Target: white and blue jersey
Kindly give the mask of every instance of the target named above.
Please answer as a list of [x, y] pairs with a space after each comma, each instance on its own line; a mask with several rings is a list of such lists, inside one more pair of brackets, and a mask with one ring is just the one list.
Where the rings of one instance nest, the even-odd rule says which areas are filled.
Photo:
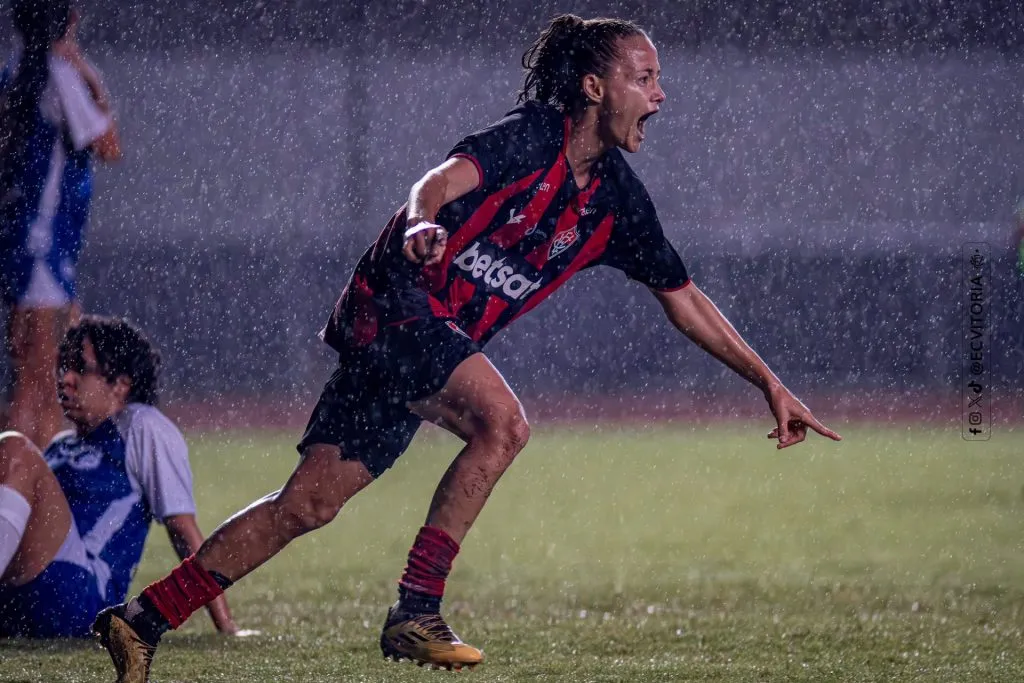
[[[36, 120], [24, 149], [27, 162], [22, 167], [22, 176], [13, 180], [18, 190], [11, 205], [2, 212], [0, 231], [0, 289], [7, 304], [36, 308], [62, 307], [76, 298], [76, 270], [92, 195], [91, 144], [111, 128], [111, 118], [97, 107], [85, 82], [76, 69], [65, 60], [50, 56], [47, 83], [34, 114]], [[0, 93], [10, 87], [20, 59], [16, 54], [0, 75]]]
[[154, 406], [130, 403], [123, 411], [84, 436], [69, 431], [56, 436], [43, 455], [59, 483], [74, 519], [68, 537], [50, 565], [33, 582], [17, 588], [0, 588], [0, 635], [19, 635], [31, 637], [84, 637], [95, 614], [105, 606], [123, 602], [140, 559], [152, 521], [183, 514], [196, 514], [186, 442], [177, 427]]

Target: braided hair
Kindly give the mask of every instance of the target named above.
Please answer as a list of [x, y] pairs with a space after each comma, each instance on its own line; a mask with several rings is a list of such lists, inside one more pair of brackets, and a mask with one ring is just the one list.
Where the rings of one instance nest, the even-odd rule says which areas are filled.
[[522, 65], [526, 71], [524, 84], [517, 101], [535, 100], [554, 105], [574, 118], [578, 118], [587, 106], [587, 98], [582, 87], [582, 78], [590, 73], [602, 77], [607, 75], [612, 63], [619, 55], [617, 43], [620, 39], [647, 35], [640, 27], [631, 21], [609, 18], [583, 19], [573, 14], [565, 14], [554, 18], [547, 27], [523, 55]]

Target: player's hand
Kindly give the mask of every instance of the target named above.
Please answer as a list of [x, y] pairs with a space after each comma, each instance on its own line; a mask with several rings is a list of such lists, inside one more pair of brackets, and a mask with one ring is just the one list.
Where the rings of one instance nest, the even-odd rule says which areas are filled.
[[778, 440], [777, 449], [785, 448], [799, 443], [805, 440], [808, 427], [821, 435], [836, 441], [843, 440], [839, 434], [827, 428], [813, 416], [809, 409], [784, 387], [779, 386], [769, 390], [764, 393], [777, 422], [777, 427], [768, 434], [766, 438]]
[[439, 225], [425, 221], [421, 221], [409, 226], [404, 233], [404, 240], [403, 253], [406, 258], [415, 263], [420, 263], [427, 266], [433, 265], [440, 262], [443, 257], [447, 242], [447, 231]]
[[231, 613], [226, 600], [225, 595], [221, 594], [207, 605], [207, 608], [217, 631], [223, 635], [234, 636], [239, 634], [240, 630], [234, 620]]
[[262, 631], [255, 629], [237, 629], [234, 633], [230, 634], [237, 638], [258, 637], [262, 635]]

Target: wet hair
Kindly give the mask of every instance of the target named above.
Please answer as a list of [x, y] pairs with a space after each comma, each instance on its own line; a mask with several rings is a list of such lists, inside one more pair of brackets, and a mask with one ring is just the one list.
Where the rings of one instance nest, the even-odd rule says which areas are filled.
[[7, 214], [5, 210], [22, 194], [17, 180], [24, 176], [24, 170], [31, 161], [28, 157], [28, 142], [35, 133], [38, 123], [36, 113], [48, 80], [49, 72], [47, 57], [52, 42], [64, 36], [68, 29], [70, 20], [70, 8], [68, 0], [13, 0], [11, 7], [12, 20], [16, 31], [21, 35], [24, 45], [16, 72], [0, 94], [0, 198], [4, 203], [0, 208], [0, 216]]
[[68, 29], [70, 22], [71, 10], [69, 0], [13, 0], [11, 4], [11, 14], [15, 30], [25, 39], [26, 45], [42, 43], [48, 48], [52, 42], [64, 36]]
[[130, 380], [130, 388], [126, 401], [156, 405], [158, 401], [158, 382], [162, 365], [160, 353], [136, 326], [122, 318], [93, 315], [86, 315], [67, 331], [60, 344], [58, 356], [58, 367], [61, 372], [68, 370], [84, 372], [83, 348], [87, 339], [94, 348], [100, 373], [110, 384], [121, 376], [127, 376]]
[[620, 39], [647, 35], [640, 27], [631, 21], [609, 18], [598, 18], [586, 20], [570, 13], [555, 17], [522, 57], [522, 65], [526, 71], [524, 84], [517, 101], [535, 100], [555, 105], [574, 118], [580, 116], [588, 104], [582, 86], [582, 78], [589, 74], [606, 77], [612, 63], [619, 55], [617, 43]]

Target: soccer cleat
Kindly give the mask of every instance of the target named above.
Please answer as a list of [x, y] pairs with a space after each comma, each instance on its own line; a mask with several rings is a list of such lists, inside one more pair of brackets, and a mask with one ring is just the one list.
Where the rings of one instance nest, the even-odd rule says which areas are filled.
[[97, 616], [91, 630], [109, 654], [117, 672], [116, 683], [148, 683], [150, 667], [157, 646], [144, 642], [125, 619], [124, 614], [126, 605], [120, 604], [102, 610]]
[[401, 611], [397, 602], [389, 611], [381, 636], [380, 645], [384, 657], [396, 661], [408, 659], [420, 666], [453, 670], [470, 669], [483, 662], [483, 653], [476, 648], [464, 643], [456, 636], [440, 614], [414, 614]]

